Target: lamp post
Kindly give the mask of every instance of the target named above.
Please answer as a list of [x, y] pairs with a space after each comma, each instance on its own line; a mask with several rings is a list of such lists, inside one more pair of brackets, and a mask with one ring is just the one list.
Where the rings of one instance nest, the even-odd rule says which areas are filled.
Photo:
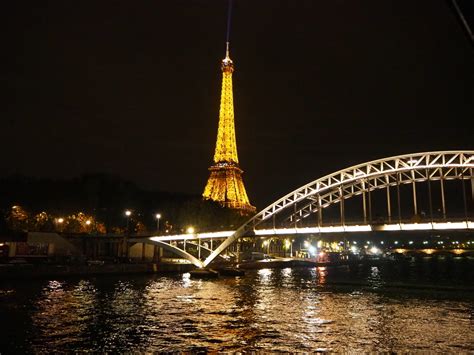
[[59, 218], [57, 219], [58, 227], [59, 231], [62, 232], [62, 229], [64, 228], [62, 228], [64, 220], [63, 218]]
[[160, 227], [159, 226], [161, 215], [162, 214], [157, 213], [155, 216], [157, 220], [157, 233], [159, 234]]
[[[189, 226], [186, 230], [186, 233], [189, 234], [194, 234], [195, 232], [195, 228], [193, 226]], [[202, 258], [201, 257], [201, 242], [199, 238], [198, 240], [198, 259]], [[184, 243], [186, 243], [186, 239], [184, 239]], [[184, 249], [186, 246], [186, 244], [184, 244]]]
[[126, 219], [127, 217], [126, 222], [126, 232], [128, 235], [129, 231], [129, 220], [132, 213], [130, 210], [126, 210], [125, 213]]
[[85, 221], [86, 227], [87, 234], [88, 233], [92, 232], [91, 231], [91, 226], [90, 228], [91, 224], [91, 220], [89, 219]]

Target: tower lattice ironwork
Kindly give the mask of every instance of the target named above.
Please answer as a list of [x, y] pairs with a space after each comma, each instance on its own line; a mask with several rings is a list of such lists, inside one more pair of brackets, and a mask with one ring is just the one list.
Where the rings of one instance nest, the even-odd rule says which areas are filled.
[[242, 213], [247, 214], [255, 212], [256, 208], [250, 204], [244, 185], [242, 177], [243, 172], [239, 166], [235, 130], [233, 99], [232, 80], [232, 74], [234, 70], [234, 66], [229, 54], [229, 43], [227, 42], [226, 56], [222, 61], [221, 67], [222, 73], [222, 86], [219, 117], [219, 121], [216, 146], [213, 160], [214, 164], [209, 168], [210, 176], [208, 180], [203, 193], [203, 198], [216, 201], [225, 207], [238, 210]]

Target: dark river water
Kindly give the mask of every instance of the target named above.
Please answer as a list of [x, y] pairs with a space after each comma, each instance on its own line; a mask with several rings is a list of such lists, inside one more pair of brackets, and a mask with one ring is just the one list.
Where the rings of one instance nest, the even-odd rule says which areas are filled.
[[339, 352], [404, 351], [474, 352], [474, 260], [465, 258], [452, 258], [448, 260], [422, 259], [376, 266], [369, 265], [355, 269], [343, 268], [296, 268], [251, 270], [244, 277], [222, 277], [212, 280], [191, 280], [188, 274], [167, 276], [153, 275], [131, 275], [7, 282], [0, 283], [0, 312], [1, 328], [0, 353], [32, 353], [89, 351], [100, 352], [247, 352], [254, 351], [299, 352], [334, 351]]

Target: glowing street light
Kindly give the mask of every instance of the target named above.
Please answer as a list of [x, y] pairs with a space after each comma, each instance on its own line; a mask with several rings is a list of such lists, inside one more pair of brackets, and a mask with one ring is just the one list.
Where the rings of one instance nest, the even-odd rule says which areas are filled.
[[91, 222], [90, 220], [86, 220], [85, 224], [86, 222], [86, 226], [87, 224], [88, 226], [92, 223]]
[[126, 222], [126, 232], [128, 235], [129, 231], [129, 220], [132, 213], [130, 210], [126, 210], [125, 212], [126, 220], [127, 224]]
[[64, 218], [59, 218], [55, 221], [57, 222], [59, 231], [62, 232], [62, 225], [64, 221]]
[[194, 234], [195, 230], [194, 227], [190, 226], [189, 226], [186, 231], [188, 234]]
[[160, 230], [159, 226], [161, 215], [162, 214], [157, 213], [155, 216], [155, 217], [157, 220], [157, 233], [159, 233], [159, 228]]

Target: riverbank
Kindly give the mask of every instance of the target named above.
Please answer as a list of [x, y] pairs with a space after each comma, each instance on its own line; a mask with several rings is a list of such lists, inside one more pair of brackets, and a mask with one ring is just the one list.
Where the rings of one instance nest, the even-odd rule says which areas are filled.
[[[197, 268], [189, 263], [181, 263], [173, 259], [158, 263], [147, 262], [135, 263], [131, 262], [119, 263], [109, 263], [97, 261], [92, 261], [87, 263], [73, 264], [17, 263], [10, 263], [0, 264], [0, 280], [7, 279], [24, 279], [56, 277], [99, 275], [142, 274], [175, 273], [181, 273], [188, 272]], [[318, 262], [313, 259], [301, 259], [282, 258], [278, 259], [274, 259], [244, 262], [239, 264], [238, 268], [242, 270], [297, 268], [332, 267], [340, 267], [357, 268], [362, 266], [406, 265], [409, 261], [405, 259], [398, 260], [382, 259], [350, 260], [342, 260], [330, 262]], [[461, 258], [468, 263], [472, 263], [474, 258], [470, 257]], [[226, 265], [215, 266], [211, 268], [219, 269]], [[452, 262], [452, 258], [445, 261], [449, 263]], [[436, 257], [431, 260], [436, 263]]]
[[[96, 263], [74, 264], [12, 263], [4, 264], [0, 264], [0, 280], [5, 279], [22, 279], [52, 277], [82, 276], [93, 275], [122, 274], [130, 274], [177, 273], [188, 272], [196, 268], [194, 265], [187, 263], [167, 262], [157, 263], [112, 263], [94, 262]], [[239, 265], [239, 269], [285, 268], [290, 267], [301, 267], [332, 266], [340, 265], [342, 263], [318, 263], [311, 260], [295, 259], [276, 259], [243, 263]]]
[[252, 261], [240, 263], [238, 267], [242, 269], [251, 269], [274, 268], [301, 267], [316, 267], [333, 266], [348, 265], [348, 261], [321, 262], [318, 262], [312, 259], [299, 259], [283, 258], [275, 259]]

